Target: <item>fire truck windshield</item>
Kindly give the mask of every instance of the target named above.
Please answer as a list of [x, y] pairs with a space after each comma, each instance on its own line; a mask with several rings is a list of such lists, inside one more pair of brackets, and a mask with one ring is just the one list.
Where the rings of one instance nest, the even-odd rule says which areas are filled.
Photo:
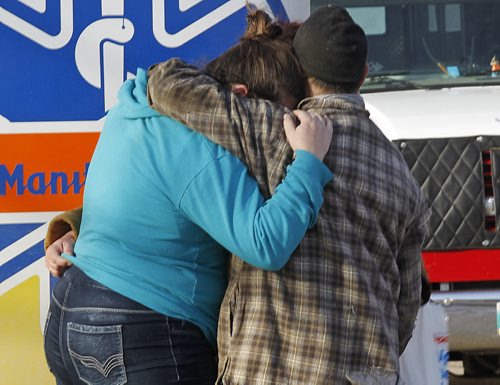
[[[344, 1], [344, 3], [354, 20], [363, 27], [367, 35], [369, 47], [368, 54], [369, 75], [363, 87], [362, 93], [424, 88], [429, 89], [500, 84], [500, 2], [479, 0], [471, 1], [444, 1], [440, 0], [428, 1], [419, 0], [409, 1]], [[311, 12], [322, 3], [312, 1]]]

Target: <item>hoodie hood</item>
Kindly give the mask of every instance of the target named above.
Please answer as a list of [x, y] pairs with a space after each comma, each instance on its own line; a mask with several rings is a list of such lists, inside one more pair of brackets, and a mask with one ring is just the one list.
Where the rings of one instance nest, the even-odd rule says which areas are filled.
[[128, 80], [123, 84], [118, 93], [118, 98], [120, 105], [122, 108], [121, 114], [126, 118], [134, 119], [160, 116], [161, 114], [149, 107], [147, 93], [147, 72], [140, 68], [137, 71], [136, 78]]

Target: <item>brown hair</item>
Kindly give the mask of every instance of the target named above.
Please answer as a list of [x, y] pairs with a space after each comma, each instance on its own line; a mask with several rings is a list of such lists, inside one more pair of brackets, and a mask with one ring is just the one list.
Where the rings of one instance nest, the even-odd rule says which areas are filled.
[[358, 93], [360, 87], [359, 82], [352, 82], [340, 84], [336, 84], [330, 83], [314, 77], [308, 77], [309, 81], [317, 87], [322, 90], [322, 92], [330, 94], [331, 93], [339, 94], [348, 93], [346, 94]]
[[235, 83], [245, 84], [248, 89], [248, 96], [264, 98], [278, 103], [285, 92], [299, 101], [304, 98], [305, 76], [292, 48], [293, 39], [298, 28], [299, 23], [287, 23], [273, 22], [269, 16], [263, 10], [252, 10], [247, 16], [247, 29], [238, 43], [206, 66], [205, 72], [226, 86]]

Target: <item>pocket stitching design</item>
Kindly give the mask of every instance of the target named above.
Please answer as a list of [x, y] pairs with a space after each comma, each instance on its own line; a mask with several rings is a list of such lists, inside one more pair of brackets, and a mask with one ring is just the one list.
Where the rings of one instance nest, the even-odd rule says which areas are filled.
[[[81, 368], [77, 363], [78, 361], [85, 367], [89, 369], [93, 369], [100, 373], [103, 377], [107, 379], [113, 369], [118, 368], [119, 372], [115, 382], [110, 383], [110, 385], [124, 385], [127, 381], [126, 371], [124, 365], [121, 325], [93, 326], [85, 325], [69, 322], [67, 326], [67, 348], [75, 369], [80, 380], [89, 385], [93, 384], [87, 379], [82, 377]], [[70, 332], [72, 331], [81, 334], [92, 334], [91, 330], [105, 334], [115, 334], [119, 336], [118, 341], [120, 353], [113, 354], [106, 359], [103, 364], [97, 359], [91, 356], [81, 355], [72, 350], [70, 346]]]
[[102, 364], [95, 358], [91, 356], [83, 356], [69, 349], [70, 354], [79, 360], [85, 367], [97, 370], [100, 373], [106, 378], [108, 377], [111, 370], [120, 365], [124, 363], [122, 354], [116, 354], [111, 356]]

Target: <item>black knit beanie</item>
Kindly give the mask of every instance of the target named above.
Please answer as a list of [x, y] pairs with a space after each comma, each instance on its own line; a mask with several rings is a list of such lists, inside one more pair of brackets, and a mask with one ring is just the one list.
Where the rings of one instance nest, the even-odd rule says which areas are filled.
[[353, 21], [351, 17], [344, 8], [327, 4], [315, 11], [299, 28], [296, 34], [293, 45], [298, 58], [307, 76], [332, 84], [342, 84], [359, 82], [363, 76], [367, 55], [367, 41], [363, 29]]

